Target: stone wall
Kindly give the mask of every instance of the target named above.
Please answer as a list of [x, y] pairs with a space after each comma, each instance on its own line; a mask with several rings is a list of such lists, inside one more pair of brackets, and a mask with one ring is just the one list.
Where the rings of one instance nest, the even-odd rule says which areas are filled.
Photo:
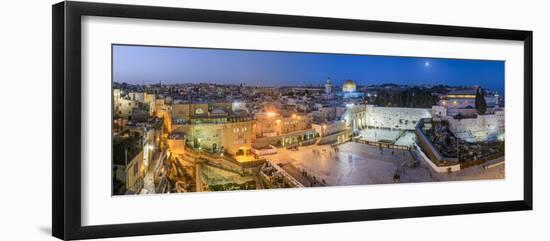
[[449, 122], [449, 126], [451, 131], [454, 135], [463, 140], [469, 142], [482, 142], [487, 141], [491, 142], [496, 141], [500, 141], [504, 140], [505, 127], [504, 124], [504, 111], [496, 111], [495, 114], [485, 115], [478, 115], [477, 118], [456, 119], [449, 117], [444, 119]]
[[433, 116], [431, 115], [432, 109], [417, 108], [409, 108], [387, 107], [380, 107], [369, 105], [367, 105], [366, 120], [366, 126], [370, 127], [383, 128], [406, 130], [414, 130], [418, 121], [423, 118], [430, 118]]

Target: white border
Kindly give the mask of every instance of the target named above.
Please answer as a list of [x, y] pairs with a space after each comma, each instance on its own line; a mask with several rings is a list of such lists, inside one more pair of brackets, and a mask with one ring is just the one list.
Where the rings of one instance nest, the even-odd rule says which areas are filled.
[[[378, 208], [498, 201], [523, 199], [523, 45], [520, 41], [509, 41], [369, 33], [345, 31], [323, 30], [204, 23], [95, 17], [82, 17], [82, 137], [82, 226], [93, 225], [196, 219], [222, 217], [313, 212]], [[110, 129], [111, 91], [111, 43], [270, 50], [410, 56], [505, 60], [506, 84], [506, 176], [505, 180], [358, 186], [252, 191], [111, 197], [111, 133]]]

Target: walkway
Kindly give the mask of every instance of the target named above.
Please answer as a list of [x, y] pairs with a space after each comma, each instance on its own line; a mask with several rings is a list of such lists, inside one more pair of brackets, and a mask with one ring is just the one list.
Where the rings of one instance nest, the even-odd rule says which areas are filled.
[[146, 173], [144, 179], [144, 187], [148, 192], [148, 194], [152, 194], [156, 193], [155, 181], [155, 177], [158, 175], [163, 162], [164, 162], [164, 158], [166, 157], [166, 153], [165, 151], [161, 153], [156, 153], [154, 156], [151, 164], [146, 171]]
[[203, 192], [204, 190], [204, 184], [202, 178], [201, 172], [202, 164], [195, 164], [195, 178], [196, 188], [196, 192]]

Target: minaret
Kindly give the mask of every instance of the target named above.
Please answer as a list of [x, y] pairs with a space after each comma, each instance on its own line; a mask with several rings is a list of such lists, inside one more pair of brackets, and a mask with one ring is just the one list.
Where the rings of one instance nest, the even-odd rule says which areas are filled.
[[325, 93], [326, 95], [330, 95], [332, 91], [331, 79], [329, 77], [326, 81], [325, 86]]

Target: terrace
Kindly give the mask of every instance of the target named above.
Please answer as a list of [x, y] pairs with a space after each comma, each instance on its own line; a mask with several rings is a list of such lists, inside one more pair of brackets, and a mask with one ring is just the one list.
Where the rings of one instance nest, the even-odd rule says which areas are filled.
[[475, 165], [504, 156], [504, 142], [500, 141], [494, 142], [467, 142], [457, 137], [451, 132], [447, 121], [434, 121], [430, 119], [422, 119], [417, 128], [417, 137], [419, 140], [419, 145], [436, 165], [443, 165], [455, 163], [460, 163], [462, 168]]

